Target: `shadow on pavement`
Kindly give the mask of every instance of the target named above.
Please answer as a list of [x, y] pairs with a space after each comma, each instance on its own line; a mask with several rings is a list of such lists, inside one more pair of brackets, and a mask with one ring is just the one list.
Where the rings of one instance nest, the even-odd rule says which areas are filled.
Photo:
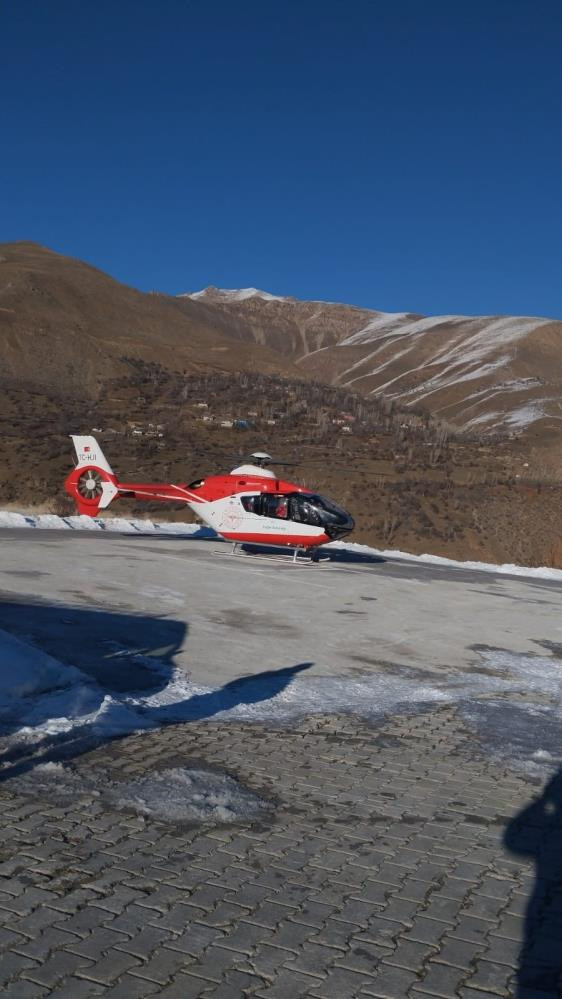
[[[165, 690], [174, 676], [174, 656], [181, 648], [188, 629], [186, 624], [166, 618], [94, 610], [21, 600], [0, 603], [0, 628], [67, 666], [76, 667], [83, 675], [83, 679], [68, 670], [67, 685], [27, 697], [21, 692], [0, 716], [0, 736], [13, 736], [26, 727], [26, 739], [9, 745], [0, 756], [0, 782], [27, 772], [39, 764], [70, 760], [111, 739], [125, 737], [133, 731], [208, 719], [221, 712], [271, 699], [284, 691], [296, 675], [312, 666], [313, 662], [305, 662], [236, 679], [215, 690], [194, 694], [174, 703], [149, 704], [144, 699]], [[33, 726], [44, 723], [69, 716], [74, 723], [70, 730], [53, 732], [32, 741]], [[81, 718], [95, 714], [104, 706], [103, 727], [96, 721], [81, 722]], [[0, 659], [0, 673], [14, 668], [6, 658]]]
[[238, 678], [217, 689], [201, 694], [196, 694], [182, 702], [173, 706], [152, 707], [140, 710], [143, 716], [158, 724], [174, 724], [185, 721], [197, 721], [209, 718], [218, 713], [229, 710], [241, 705], [250, 705], [271, 699], [284, 691], [296, 675], [312, 666], [313, 662], [305, 662], [274, 670], [263, 671], [254, 675]]
[[329, 556], [331, 562], [355, 564], [380, 564], [388, 561], [383, 556], [373, 553], [354, 551], [343, 549], [329, 549]]
[[[186, 531], [186, 533], [177, 532], [155, 531], [146, 531], [138, 530], [134, 532], [124, 531], [110, 531], [113, 533], [133, 539], [136, 538], [150, 539], [156, 541], [183, 541], [220, 540], [219, 537], [213, 529], [202, 526], [193, 531]], [[186, 528], [193, 526], [186, 523]]]
[[188, 629], [183, 622], [157, 616], [146, 616], [117, 611], [63, 605], [21, 597], [17, 600], [0, 600], [0, 628], [25, 642], [29, 642], [61, 662], [76, 667], [109, 692], [138, 692], [153, 693], [168, 685], [174, 666], [174, 656], [180, 651]]
[[535, 881], [525, 914], [525, 934], [519, 958], [518, 987], [514, 999], [526, 999], [534, 995], [554, 999], [562, 994], [562, 769], [549, 782], [540, 797], [528, 805], [512, 819], [504, 834], [504, 846], [513, 854], [535, 861]]
[[[319, 547], [320, 562], [332, 562], [354, 564], [373, 564], [387, 562], [385, 558], [375, 553], [359, 552], [343, 549]], [[244, 553], [265, 556], [284, 556], [287, 561], [291, 561], [294, 548], [289, 546], [283, 546], [263, 545], [251, 543], [241, 543], [241, 548]], [[311, 563], [310, 554], [299, 554], [298, 563]], [[220, 542], [220, 537], [215, 539]], [[231, 547], [231, 541], [227, 545]]]
[[[201, 527], [194, 533], [186, 534], [172, 533], [168, 534], [145, 531], [140, 531], [133, 534], [126, 534], [127, 538], [157, 541], [211, 541], [225, 547], [225, 555], [232, 547], [232, 541], [226, 541], [210, 528]], [[387, 562], [386, 558], [376, 553], [333, 548], [326, 548], [320, 547], [320, 561], [353, 564], [379, 564]], [[262, 556], [283, 555], [290, 561], [294, 549], [289, 546], [262, 545], [258, 543], [240, 543], [241, 551], [249, 554]], [[310, 562], [310, 556], [305, 554], [299, 554], [298, 562]]]

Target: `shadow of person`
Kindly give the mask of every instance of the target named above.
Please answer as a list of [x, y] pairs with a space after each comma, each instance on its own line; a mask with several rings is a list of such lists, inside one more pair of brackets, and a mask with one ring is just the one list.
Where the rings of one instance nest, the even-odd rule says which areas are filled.
[[297, 674], [312, 667], [313, 662], [305, 662], [275, 670], [270, 670], [231, 681], [221, 688], [192, 696], [173, 704], [154, 706], [139, 703], [129, 706], [117, 697], [104, 717], [104, 730], [93, 723], [78, 725], [69, 731], [46, 736], [37, 743], [14, 747], [0, 758], [0, 782], [25, 774], [40, 764], [68, 761], [81, 755], [105, 741], [124, 737], [139, 729], [152, 729], [170, 725], [200, 721], [243, 705], [250, 705], [269, 700], [282, 693], [289, 685]]
[[535, 879], [525, 916], [525, 934], [519, 958], [516, 999], [527, 999], [532, 995], [559, 997], [562, 991], [562, 769], [548, 783], [540, 797], [529, 804], [513, 818], [506, 829], [503, 842], [508, 851], [518, 856], [535, 860]]
[[178, 704], [154, 708], [140, 709], [143, 716], [158, 724], [173, 724], [178, 722], [202, 720], [243, 705], [250, 705], [269, 700], [282, 693], [289, 685], [297, 674], [312, 667], [313, 662], [305, 662], [275, 670], [263, 671], [257, 674], [235, 679], [221, 687], [203, 694], [197, 694]]

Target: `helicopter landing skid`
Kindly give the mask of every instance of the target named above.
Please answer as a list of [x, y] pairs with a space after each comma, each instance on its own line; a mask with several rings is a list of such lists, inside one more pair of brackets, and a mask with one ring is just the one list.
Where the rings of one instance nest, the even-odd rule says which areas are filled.
[[[259, 561], [264, 560], [275, 561], [290, 565], [315, 565], [321, 562], [330, 562], [329, 557], [321, 558], [320, 553], [316, 550], [312, 550], [298, 547], [293, 549], [292, 554], [286, 553], [283, 550], [278, 553], [265, 554], [260, 552], [243, 551], [243, 542], [233, 542], [231, 550], [227, 552], [216, 550], [212, 553], [229, 557], [235, 556]], [[299, 554], [304, 557], [299, 558]]]

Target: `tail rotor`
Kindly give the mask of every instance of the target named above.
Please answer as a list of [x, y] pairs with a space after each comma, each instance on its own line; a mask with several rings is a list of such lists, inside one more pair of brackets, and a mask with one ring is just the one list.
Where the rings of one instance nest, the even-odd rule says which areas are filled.
[[66, 491], [72, 496], [76, 503], [80, 514], [95, 517], [100, 509], [105, 509], [118, 494], [117, 479], [98, 442], [93, 437], [72, 435], [77, 461], [77, 465], [67, 478], [65, 484]]
[[84, 499], [93, 500], [102, 496], [103, 490], [103, 479], [101, 474], [92, 467], [83, 471], [78, 478], [76, 485], [77, 490]]

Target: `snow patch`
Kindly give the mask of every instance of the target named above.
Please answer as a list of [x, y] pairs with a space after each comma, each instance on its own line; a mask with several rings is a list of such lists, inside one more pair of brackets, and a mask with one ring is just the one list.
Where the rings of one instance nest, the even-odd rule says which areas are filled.
[[242, 820], [252, 820], [265, 812], [272, 810], [272, 806], [261, 799], [227, 775], [208, 771], [183, 768], [175, 768], [155, 772], [124, 784], [115, 784], [104, 796], [117, 807], [131, 809], [143, 815], [153, 815], [163, 821], [230, 823]]
[[[355, 714], [372, 721], [400, 711], [426, 710], [430, 704], [457, 704], [462, 715], [497, 756], [518, 760], [530, 770], [562, 759], [562, 665], [555, 657], [519, 654], [500, 649], [474, 648], [474, 667], [444, 675], [398, 666], [394, 672], [374, 670], [352, 677], [294, 675], [282, 689], [258, 674], [216, 689], [193, 684], [183, 672], [175, 670], [167, 687], [150, 695], [108, 694], [77, 670], [58, 663], [45, 654], [0, 632], [0, 662], [12, 700], [8, 714], [0, 713], [0, 730], [8, 744], [40, 744], [45, 736], [71, 732], [91, 745], [115, 735], [197, 720], [234, 721], [289, 726], [305, 716]], [[118, 806], [131, 807], [143, 814], [159, 813], [178, 821], [232, 821], [258, 807], [257, 800], [224, 777], [177, 769], [101, 789]], [[42, 765], [37, 778], [55, 781], [59, 793], [68, 793], [66, 777], [72, 771], [55, 760]], [[24, 686], [15, 678], [21, 664], [32, 664]], [[67, 742], [61, 741], [62, 755]]]
[[407, 327], [409, 314], [405, 312], [400, 312], [396, 313], [379, 313], [363, 327], [359, 330], [342, 340], [340, 346], [346, 346], [355, 345], [371, 341], [378, 338], [378, 336], [388, 334], [397, 335], [403, 333]]
[[51, 692], [61, 688], [68, 688], [81, 679], [82, 673], [72, 667], [65, 666], [44, 652], [22, 641], [3, 631], [0, 631], [0, 715], [11, 707], [15, 701]]
[[523, 428], [544, 417], [545, 415], [544, 408], [545, 400], [528, 403], [512, 411], [504, 417], [506, 423], [515, 428]]
[[379, 313], [362, 328], [341, 341], [340, 346], [346, 346], [369, 342], [385, 335], [416, 336], [422, 333], [433, 332], [440, 327], [462, 324], [480, 338], [486, 341], [490, 346], [508, 343], [525, 335], [542, 325], [552, 321], [538, 317], [528, 317], [492, 316], [474, 317], [463, 315], [449, 315], [431, 316], [413, 319], [409, 313]]
[[332, 548], [363, 552], [391, 559], [404, 560], [416, 563], [424, 563], [452, 568], [456, 568], [505, 575], [547, 579], [562, 582], [562, 570], [548, 567], [529, 567], [512, 564], [496, 564], [473, 561], [460, 561], [429, 554], [416, 555], [398, 550], [380, 549], [356, 543], [346, 542], [334, 542], [325, 546], [325, 550]]
[[215, 533], [212, 529], [195, 524], [179, 522], [155, 522], [143, 519], [109, 518], [93, 518], [82, 515], [64, 517], [48, 514], [25, 514], [9, 511], [0, 511], [0, 528], [25, 528], [71, 530], [106, 531], [129, 534], [146, 533], [206, 537], [214, 537]]
[[[518, 341], [549, 323], [548, 319], [536, 317], [485, 316], [481, 317], [446, 315], [414, 319], [407, 313], [376, 313], [366, 325], [340, 342], [336, 347], [344, 347], [373, 344], [375, 349], [355, 362], [339, 375], [340, 384], [350, 385], [377, 377], [378, 383], [370, 395], [383, 392], [391, 398], [400, 398], [409, 404], [423, 402], [436, 393], [466, 382], [493, 378], [500, 369], [509, 369], [513, 352], [512, 348]], [[514, 411], [502, 421], [509, 427], [524, 428], [545, 415], [542, 404], [530, 404]], [[383, 374], [389, 369], [395, 372], [398, 359], [421, 348], [424, 360], [409, 368], [403, 361], [405, 369], [386, 381]], [[536, 388], [541, 380], [529, 378], [502, 382], [505, 391], [524, 391]], [[483, 417], [480, 422], [487, 422], [488, 417]], [[500, 391], [497, 383], [492, 387]]]
[[128, 781], [115, 780], [111, 773], [104, 770], [85, 775], [71, 765], [58, 762], [50, 762], [37, 765], [29, 772], [13, 778], [18, 791], [35, 796], [39, 790], [47, 794], [55, 801], [77, 800], [81, 797], [98, 798], [118, 808], [133, 811], [141, 817], [153, 815], [160, 821], [195, 824], [227, 824], [267, 817], [273, 810], [272, 805], [226, 774], [214, 771], [181, 767], [152, 771], [145, 775]]
[[277, 296], [265, 291], [251, 287], [239, 289], [223, 289], [211, 287], [192, 293], [186, 293], [176, 296], [182, 298], [190, 298], [195, 300], [202, 299], [209, 297], [219, 297], [227, 301], [235, 302], [243, 301], [256, 297], [266, 301], [286, 301], [286, 298], [282, 296]]
[[[422, 711], [432, 704], [456, 704], [463, 717], [495, 755], [520, 761], [528, 770], [562, 760], [562, 663], [554, 656], [520, 654], [501, 649], [474, 648], [474, 665], [448, 674], [425, 672], [397, 664], [394, 671], [372, 669], [355, 676], [318, 676], [295, 672], [280, 685], [272, 672], [242, 678], [223, 687], [208, 687], [193, 683], [183, 671], [174, 669], [165, 687], [148, 694], [109, 692], [73, 666], [64, 665], [30, 644], [0, 630], [0, 732], [6, 745], [28, 745], [30, 754], [45, 738], [60, 735], [60, 759], [43, 762], [38, 778], [55, 781], [58, 792], [65, 793], [67, 769], [60, 770], [69, 734], [81, 745], [89, 747], [114, 736], [194, 721], [232, 721], [289, 726], [305, 716], [354, 714], [373, 721], [401, 711]], [[255, 804], [247, 793], [225, 779], [178, 769], [111, 788], [112, 803], [148, 814], [159, 813], [177, 821], [233, 821], [242, 814], [247, 817]], [[51, 751], [57, 752], [57, 740], [50, 738]]]

